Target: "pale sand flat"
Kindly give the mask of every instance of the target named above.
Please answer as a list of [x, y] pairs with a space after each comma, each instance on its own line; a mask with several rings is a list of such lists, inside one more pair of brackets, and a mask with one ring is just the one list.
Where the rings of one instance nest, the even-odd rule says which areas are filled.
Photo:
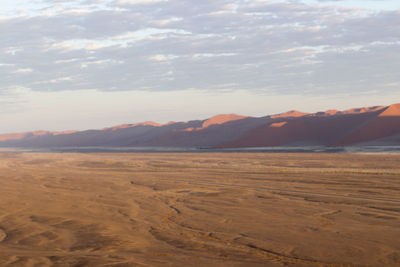
[[0, 266], [400, 266], [400, 155], [296, 154], [254, 154], [250, 153], [204, 154], [154, 154], [150, 153], [94, 154], [0, 154]]

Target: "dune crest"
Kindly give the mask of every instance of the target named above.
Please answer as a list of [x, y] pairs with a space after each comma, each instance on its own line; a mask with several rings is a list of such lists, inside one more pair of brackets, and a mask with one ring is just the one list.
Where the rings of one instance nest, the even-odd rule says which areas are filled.
[[248, 117], [240, 115], [232, 114], [220, 114], [222, 115], [217, 115], [212, 117], [208, 119], [203, 123], [202, 128], [206, 128], [212, 125], [214, 125], [223, 124], [228, 122], [243, 119]]
[[328, 110], [323, 113], [326, 115], [335, 115], [341, 113], [341, 111], [337, 110]]
[[101, 129], [104, 130], [115, 130], [129, 128], [139, 126], [152, 126], [157, 127], [162, 126], [161, 124], [152, 121], [148, 121], [144, 122], [131, 124], [123, 124], [111, 127]]
[[212, 117], [204, 121], [200, 127], [189, 127], [179, 131], [184, 132], [190, 132], [203, 130], [210, 127], [210, 126], [217, 125], [221, 125], [226, 123], [243, 119], [248, 118], [249, 117], [245, 116], [234, 114], [221, 114]]
[[1, 141], [12, 140], [16, 140], [24, 138], [30, 136], [39, 136], [51, 134], [53, 133], [49, 131], [35, 131], [33, 132], [15, 133], [5, 134], [1, 134], [0, 137], [0, 143]]
[[279, 118], [296, 117], [301, 117], [307, 115], [309, 115], [309, 113], [302, 112], [300, 111], [292, 110], [290, 111], [278, 114], [272, 115], [269, 117], [276, 119], [274, 118]]
[[356, 114], [369, 112], [373, 112], [381, 110], [387, 108], [384, 106], [374, 106], [372, 107], [356, 108], [343, 111], [342, 113], [345, 114]]
[[249, 117], [233, 114], [225, 114], [217, 115], [205, 120], [193, 120], [185, 122], [172, 122], [165, 124], [159, 124], [151, 121], [131, 124], [124, 124], [98, 130], [74, 131], [57, 132], [41, 131], [0, 135], [0, 147], [7, 147], [46, 148], [53, 147], [93, 147], [100, 146], [123, 147], [154, 147], [227, 148], [276, 146], [342, 146], [374, 144], [385, 145], [400, 145], [400, 103], [389, 106], [377, 106], [349, 109], [344, 111], [330, 110], [311, 114], [293, 110], [288, 112], [270, 116], [256, 117]]
[[387, 107], [381, 107], [374, 109], [381, 112], [375, 117], [370, 120], [366, 123], [362, 125], [357, 129], [353, 132], [343, 138], [335, 144], [343, 146], [361, 143], [371, 142], [372, 141], [381, 139], [400, 134], [400, 104], [394, 104]]
[[386, 108], [379, 116], [382, 117], [400, 116], [400, 104], [393, 104]]
[[68, 131], [54, 132], [51, 134], [55, 135], [61, 135], [70, 134], [78, 132], [79, 131], [74, 130], [70, 130]]

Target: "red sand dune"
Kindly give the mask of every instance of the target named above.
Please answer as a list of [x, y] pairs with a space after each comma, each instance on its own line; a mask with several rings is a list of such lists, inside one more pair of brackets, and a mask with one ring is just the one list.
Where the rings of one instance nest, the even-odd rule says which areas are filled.
[[272, 128], [278, 128], [282, 127], [288, 123], [285, 121], [281, 122], [279, 122], [270, 124], [269, 127]]
[[195, 128], [197, 127], [190, 127], [183, 130], [187, 132], [196, 131], [202, 130], [214, 125], [219, 125], [224, 124], [229, 122], [247, 118], [248, 117], [244, 116], [233, 114], [221, 114], [212, 117], [204, 121], [201, 127]]
[[211, 117], [213, 118], [208, 119], [203, 123], [202, 128], [206, 128], [212, 125], [214, 125], [223, 124], [228, 122], [243, 119], [248, 117], [234, 114], [221, 114], [223, 115], [218, 115]]
[[324, 112], [326, 113], [324, 114], [329, 115], [335, 115], [341, 112], [337, 110], [328, 110]]
[[396, 104], [390, 106], [383, 109], [379, 109], [381, 113], [363, 125], [355, 131], [339, 140], [339, 141], [334, 144], [342, 146], [353, 144], [356, 143], [361, 143], [388, 137], [393, 135], [400, 134], [400, 104]]
[[353, 114], [369, 112], [378, 111], [386, 108], [388, 107], [382, 106], [376, 106], [372, 107], [368, 107], [360, 108], [351, 109], [343, 111], [344, 114]]
[[5, 134], [1, 134], [0, 137], [0, 141], [12, 140], [16, 140], [24, 138], [30, 136], [40, 136], [50, 134], [52, 133], [48, 131], [35, 131], [33, 132], [15, 133]]
[[310, 113], [306, 113], [294, 110], [289, 111], [284, 113], [272, 115], [269, 117], [274, 119], [278, 118], [282, 118], [295, 117], [301, 117], [309, 114]]
[[111, 127], [104, 128], [101, 130], [116, 130], [121, 129], [134, 127], [139, 126], [152, 126], [157, 127], [161, 126], [161, 124], [151, 121], [148, 121], [139, 123], [131, 124], [123, 124]]
[[393, 104], [385, 109], [379, 116], [380, 117], [396, 116], [400, 116], [400, 104]]
[[21, 139], [25, 137], [28, 133], [13, 133], [9, 134], [4, 134], [0, 135], [0, 141], [13, 140]]
[[48, 135], [55, 135], [53, 136], [60, 135], [65, 135], [74, 133], [79, 132], [74, 130], [70, 130], [68, 131], [55, 132], [45, 131], [38, 131], [21, 133], [1, 134], [0, 137], [0, 142], [2, 141], [13, 140], [17, 140], [29, 137], [41, 136]]
[[55, 132], [41, 131], [26, 133], [6, 134], [0, 135], [0, 146], [11, 147], [42, 147], [65, 146], [133, 146], [184, 147], [215, 147], [226, 148], [245, 147], [317, 145], [324, 146], [346, 146], [374, 142], [385, 145], [400, 145], [400, 139], [395, 136], [400, 136], [400, 104], [396, 104], [386, 107], [379, 106], [351, 109], [343, 111], [331, 110], [311, 114], [295, 111], [257, 118], [231, 114], [218, 115], [203, 121], [199, 120], [184, 122], [171, 122], [163, 125], [153, 122], [147, 122], [132, 124], [125, 124], [99, 130]]
[[[298, 117], [287, 120], [280, 127], [276, 127], [280, 122], [275, 122], [263, 125], [250, 131], [242, 138], [222, 144], [220, 147], [226, 148], [233, 147], [251, 147], [278, 146], [317, 145], [329, 146], [334, 145], [338, 146], [355, 144], [393, 135], [400, 134], [400, 115], [399, 108], [400, 104], [387, 107], [377, 107], [353, 109], [342, 112], [338, 111], [320, 112], [313, 114]], [[386, 117], [390, 115], [390, 120]]]
[[63, 135], [70, 134], [78, 132], [79, 131], [74, 130], [70, 130], [68, 131], [54, 132], [51, 133], [54, 135]]

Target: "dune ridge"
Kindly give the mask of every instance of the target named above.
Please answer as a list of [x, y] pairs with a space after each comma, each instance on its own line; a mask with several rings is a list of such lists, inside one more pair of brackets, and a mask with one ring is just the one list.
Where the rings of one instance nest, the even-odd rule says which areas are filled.
[[380, 145], [400, 145], [399, 138], [394, 137], [400, 134], [400, 104], [394, 104], [389, 106], [379, 106], [356, 108], [342, 111], [334, 110], [329, 110], [310, 114], [294, 110], [284, 113], [259, 117], [251, 117], [234, 114], [220, 114], [204, 120], [196, 120], [184, 122], [171, 122], [164, 124], [149, 121], [140, 123], [124, 124], [97, 130], [54, 132], [41, 131], [0, 135], [0, 147], [67, 147], [96, 146], [133, 147], [137, 146], [168, 147], [234, 148], [247, 147], [290, 146], [346, 146], [367, 144], [373, 142]]
[[302, 112], [300, 111], [293, 110], [283, 113], [273, 115], [269, 116], [274, 119], [276, 118], [280, 118], [297, 117], [301, 117], [307, 115], [309, 115], [309, 113]]

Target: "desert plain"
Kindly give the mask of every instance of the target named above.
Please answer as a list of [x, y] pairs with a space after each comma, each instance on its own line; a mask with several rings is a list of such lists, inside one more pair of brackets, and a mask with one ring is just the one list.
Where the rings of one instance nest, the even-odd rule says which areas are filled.
[[400, 266], [400, 154], [226, 153], [86, 153], [14, 153], [0, 153], [0, 266]]

